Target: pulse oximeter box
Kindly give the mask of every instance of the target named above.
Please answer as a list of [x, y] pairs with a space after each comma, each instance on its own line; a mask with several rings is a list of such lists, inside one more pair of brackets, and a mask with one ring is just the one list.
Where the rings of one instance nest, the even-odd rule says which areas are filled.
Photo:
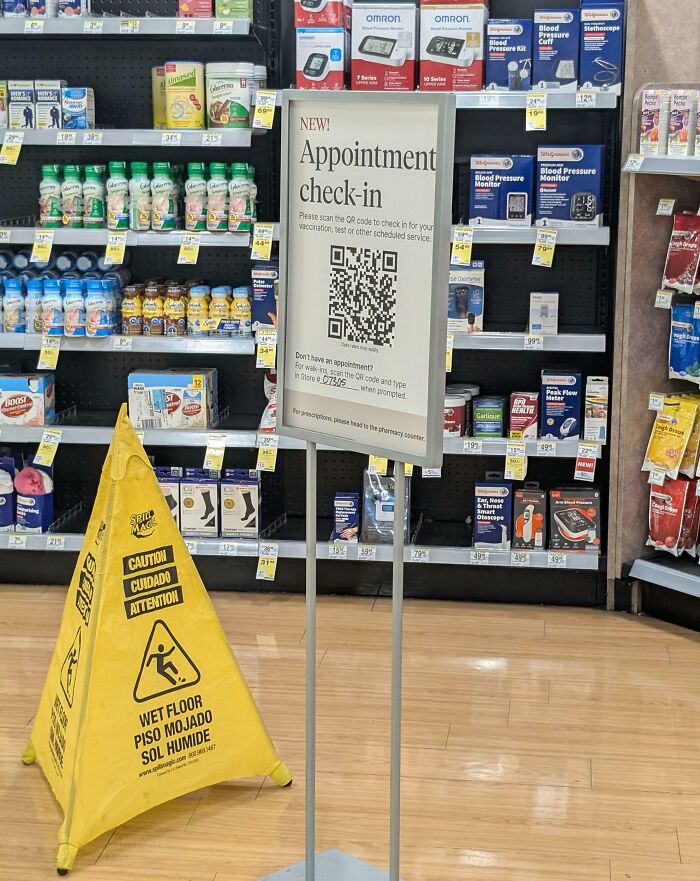
[[513, 491], [511, 483], [493, 482], [475, 482], [475, 500], [473, 538], [474, 548], [498, 549], [509, 550], [511, 542], [512, 510]]
[[539, 146], [537, 155], [536, 226], [556, 227], [560, 228], [588, 226], [595, 227], [603, 226], [602, 190], [603, 180], [604, 147], [600, 145], [559, 146]]
[[427, 91], [480, 91], [483, 85], [484, 66], [485, 30], [489, 9], [482, 3], [470, 5], [432, 5], [420, 6], [420, 56], [419, 89]]
[[532, 69], [532, 22], [528, 19], [489, 19], [487, 27], [485, 88], [489, 90], [510, 91], [526, 91], [530, 89]]
[[352, 0], [294, 0], [294, 15], [296, 28], [341, 27], [349, 30], [351, 26], [352, 8]]
[[558, 89], [576, 92], [578, 84], [578, 67], [580, 32], [580, 9], [548, 9], [536, 10], [534, 16], [532, 89]]
[[474, 260], [468, 266], [452, 264], [449, 270], [448, 297], [448, 331], [453, 332], [459, 332], [470, 333], [483, 331], [484, 319], [484, 290], [485, 262]]
[[543, 369], [541, 376], [540, 417], [540, 434], [542, 438], [559, 440], [580, 437], [581, 430], [582, 379], [580, 373], [575, 371]]
[[472, 155], [470, 163], [469, 225], [474, 226], [501, 227], [506, 226], [528, 227], [532, 225], [533, 213], [532, 196], [534, 172], [534, 157], [517, 153], [516, 155]]
[[348, 59], [348, 33], [343, 27], [325, 27], [323, 28], [298, 28], [296, 32], [296, 86], [301, 89], [322, 90], [343, 90], [345, 86], [345, 77]]
[[581, 89], [591, 89], [597, 91], [607, 91], [617, 94], [621, 94], [622, 82], [624, 27], [624, 3], [615, 1], [606, 3], [601, 0], [597, 2], [582, 3], [581, 14], [579, 83]]
[[415, 90], [417, 26], [417, 6], [412, 3], [359, 3], [354, 5], [354, 15], [351, 36], [351, 89], [356, 90], [409, 91]]

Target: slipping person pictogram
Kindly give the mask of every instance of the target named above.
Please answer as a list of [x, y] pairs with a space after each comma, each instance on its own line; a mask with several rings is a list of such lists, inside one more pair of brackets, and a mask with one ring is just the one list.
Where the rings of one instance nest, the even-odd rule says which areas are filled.
[[199, 670], [163, 620], [157, 620], [153, 626], [147, 642], [133, 694], [135, 701], [140, 703], [198, 683], [200, 678]]

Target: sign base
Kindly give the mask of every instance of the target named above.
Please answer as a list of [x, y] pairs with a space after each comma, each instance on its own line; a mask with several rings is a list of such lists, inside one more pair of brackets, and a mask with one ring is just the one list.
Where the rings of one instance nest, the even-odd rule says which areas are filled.
[[[387, 873], [360, 860], [336, 849], [332, 849], [316, 855], [316, 881], [389, 881]], [[298, 863], [266, 877], [259, 881], [305, 881], [305, 864], [303, 860]]]

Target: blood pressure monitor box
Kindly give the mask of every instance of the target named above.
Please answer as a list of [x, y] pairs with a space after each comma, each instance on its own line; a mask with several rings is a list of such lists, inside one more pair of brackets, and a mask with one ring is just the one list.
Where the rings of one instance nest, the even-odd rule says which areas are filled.
[[531, 83], [532, 63], [532, 22], [528, 19], [490, 19], [487, 26], [486, 69], [485, 88], [490, 90], [511, 91], [528, 91]]
[[541, 375], [540, 418], [540, 437], [548, 439], [580, 438], [581, 433], [582, 378], [580, 373], [573, 371], [544, 369]]
[[417, 32], [417, 7], [411, 3], [378, 4], [372, 3], [359, 3], [354, 5], [354, 15], [351, 39], [351, 89], [356, 90], [411, 91], [415, 89], [415, 63]]
[[600, 492], [595, 489], [588, 490], [570, 489], [550, 490], [550, 548], [585, 551], [600, 551]]
[[296, 58], [297, 62], [296, 79], [296, 88], [318, 90], [344, 90], [348, 58], [348, 34], [343, 27], [326, 27], [324, 28], [298, 28], [296, 32]]
[[483, 87], [484, 64], [485, 25], [488, 18], [488, 6], [479, 3], [471, 5], [438, 5], [420, 6], [420, 63], [419, 86], [422, 91], [478, 91]]
[[352, 0], [294, 0], [294, 6], [295, 28], [343, 27], [347, 29], [351, 28]]
[[603, 220], [602, 196], [604, 147], [596, 145], [558, 146], [539, 146], [537, 157], [537, 201], [536, 226], [560, 227], [602, 226]]
[[578, 83], [578, 70], [580, 23], [580, 9], [543, 9], [535, 11], [534, 16], [532, 87], [538, 89], [558, 89], [570, 91], [576, 91]]
[[469, 222], [471, 226], [531, 226], [533, 214], [532, 205], [532, 194], [534, 171], [534, 158], [528, 155], [512, 155], [502, 156], [472, 155], [470, 165], [470, 199]]
[[579, 82], [582, 89], [592, 89], [596, 91], [607, 91], [617, 94], [621, 94], [624, 35], [624, 3], [599, 0], [599, 2], [583, 3], [581, 9], [580, 56]]

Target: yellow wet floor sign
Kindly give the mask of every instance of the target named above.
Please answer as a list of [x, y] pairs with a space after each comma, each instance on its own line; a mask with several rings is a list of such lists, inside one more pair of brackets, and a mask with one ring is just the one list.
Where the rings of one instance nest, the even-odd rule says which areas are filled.
[[267, 775], [283, 786], [291, 782], [290, 773], [277, 754], [229, 646], [223, 630], [143, 450], [123, 407], [103, 470], [90, 522], [67, 596], [60, 629], [31, 736], [22, 758], [26, 764], [38, 760], [64, 813], [56, 864], [61, 874], [73, 866], [79, 848], [110, 829], [159, 804], [199, 788], [236, 778]]

